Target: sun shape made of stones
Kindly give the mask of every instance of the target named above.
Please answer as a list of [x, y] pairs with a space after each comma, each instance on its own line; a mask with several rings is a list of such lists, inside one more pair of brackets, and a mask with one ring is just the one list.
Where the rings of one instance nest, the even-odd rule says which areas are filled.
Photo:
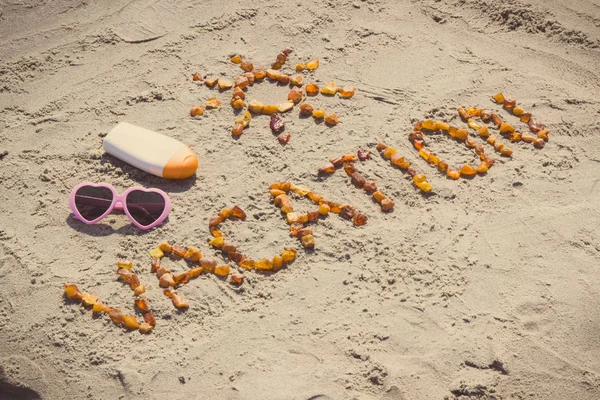
[[[269, 69], [255, 68], [252, 62], [245, 60], [239, 55], [231, 56], [231, 62], [238, 64], [244, 72], [234, 80], [223, 78], [205, 78], [197, 72], [192, 75], [192, 80], [204, 84], [210, 88], [217, 88], [222, 91], [233, 90], [230, 103], [234, 110], [243, 110], [235, 120], [231, 130], [233, 137], [239, 137], [250, 126], [253, 116], [264, 115], [272, 116], [270, 126], [274, 133], [278, 133], [277, 139], [282, 145], [287, 144], [292, 136], [283, 130], [285, 125], [277, 115], [289, 112], [298, 104], [300, 109], [299, 116], [312, 115], [316, 122], [324, 121], [329, 126], [335, 126], [341, 122], [335, 113], [328, 113], [323, 109], [316, 109], [311, 105], [302, 101], [308, 96], [315, 96], [319, 94], [326, 96], [333, 96], [338, 95], [342, 98], [348, 99], [354, 96], [356, 89], [348, 87], [338, 87], [334, 82], [330, 82], [321, 88], [314, 82], [305, 85], [303, 75], [291, 76], [281, 71], [287, 61], [291, 51], [287, 49], [279, 53]], [[254, 99], [246, 103], [249, 87], [265, 80], [274, 84], [284, 86], [288, 85], [291, 89], [286, 100], [278, 104], [264, 104], [258, 100]], [[221, 102], [216, 98], [211, 98], [203, 105], [198, 105], [191, 108], [190, 113], [191, 117], [198, 117], [203, 115], [206, 109], [213, 109], [220, 108]], [[297, 74], [317, 69], [319, 65], [319, 59], [314, 59], [308, 62], [296, 64], [294, 69]]]

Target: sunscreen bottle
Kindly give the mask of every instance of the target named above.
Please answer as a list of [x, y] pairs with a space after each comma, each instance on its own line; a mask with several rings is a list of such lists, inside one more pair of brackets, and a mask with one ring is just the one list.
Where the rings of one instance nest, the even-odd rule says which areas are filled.
[[197, 171], [198, 160], [195, 154], [189, 147], [175, 139], [122, 121], [108, 133], [103, 142], [104, 150], [109, 154], [137, 168], [157, 176], [169, 179], [184, 179], [193, 175]]

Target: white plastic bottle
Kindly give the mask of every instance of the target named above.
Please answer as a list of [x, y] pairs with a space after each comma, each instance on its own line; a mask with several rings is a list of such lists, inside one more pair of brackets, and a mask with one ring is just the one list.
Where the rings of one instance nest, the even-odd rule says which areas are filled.
[[198, 165], [198, 158], [189, 147], [177, 140], [161, 134], [122, 121], [108, 133], [103, 142], [104, 150], [109, 154], [142, 170], [157, 176], [169, 179], [184, 179], [190, 177], [196, 172]]

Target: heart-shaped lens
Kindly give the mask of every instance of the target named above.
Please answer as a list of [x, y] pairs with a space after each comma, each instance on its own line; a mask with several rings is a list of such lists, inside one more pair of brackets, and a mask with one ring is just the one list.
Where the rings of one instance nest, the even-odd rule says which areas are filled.
[[113, 193], [108, 187], [101, 187], [83, 186], [76, 191], [75, 198], [75, 205], [82, 218], [89, 222], [98, 218], [107, 212], [111, 206], [113, 199]]
[[166, 205], [165, 200], [161, 194], [154, 192], [147, 192], [140, 190], [134, 190], [129, 192], [126, 199], [126, 206], [132, 218], [141, 225], [145, 227], [151, 225], [159, 219], [165, 209]]

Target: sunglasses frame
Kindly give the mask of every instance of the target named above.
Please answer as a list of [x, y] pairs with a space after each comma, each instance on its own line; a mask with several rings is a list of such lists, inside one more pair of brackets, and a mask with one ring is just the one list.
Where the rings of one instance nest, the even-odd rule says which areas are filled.
[[[105, 183], [96, 184], [89, 182], [84, 182], [73, 188], [69, 198], [69, 205], [75, 217], [82, 222], [89, 225], [97, 223], [115, 210], [123, 211], [132, 223], [140, 229], [144, 230], [148, 230], [159, 225], [164, 222], [171, 209], [171, 203], [167, 194], [160, 189], [152, 188], [147, 189], [139, 186], [132, 187], [128, 189], [120, 196], [117, 191], [112, 185]], [[126, 201], [128, 194], [135, 190], [137, 190], [149, 193], [158, 193], [165, 200], [165, 207], [159, 218], [149, 225], [144, 226], [137, 222], [131, 215], [127, 207]], [[111, 204], [107, 211], [97, 218], [93, 220], [89, 221], [84, 218], [76, 207], [75, 201], [78, 190], [86, 186], [101, 188], [106, 188], [110, 189], [113, 195]]]

